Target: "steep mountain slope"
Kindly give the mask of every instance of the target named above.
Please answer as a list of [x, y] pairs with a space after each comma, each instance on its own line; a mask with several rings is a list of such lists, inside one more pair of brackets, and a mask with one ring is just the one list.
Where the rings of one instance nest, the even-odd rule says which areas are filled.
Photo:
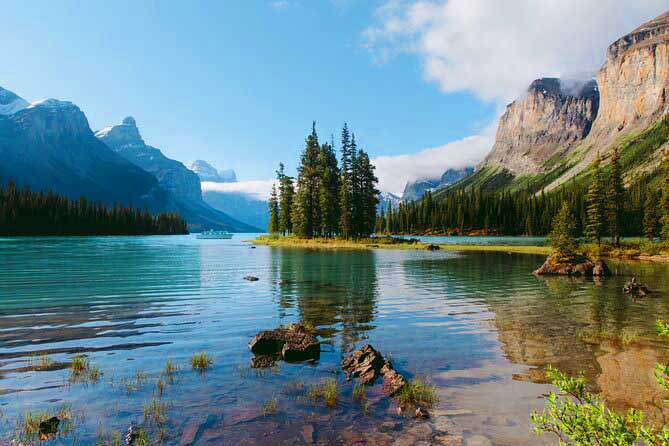
[[[11, 180], [21, 187], [30, 187], [36, 190], [53, 190], [74, 199], [84, 195], [90, 199], [103, 201], [110, 204], [116, 202], [156, 210], [170, 207], [170, 194], [161, 189], [156, 178], [118, 155], [95, 137], [83, 112], [72, 103], [50, 99], [22, 107], [26, 103], [15, 95], [9, 104], [19, 105], [17, 112], [0, 116], [0, 183], [5, 184]], [[4, 92], [4, 98], [12, 96]]]
[[539, 79], [532, 84], [525, 95], [510, 105], [500, 120], [495, 143], [490, 153], [471, 176], [459, 183], [456, 187], [479, 187], [489, 190], [551, 190], [576, 177], [588, 177], [590, 164], [599, 151], [606, 161], [612, 147], [619, 146], [627, 183], [631, 183], [641, 175], [653, 172], [659, 163], [660, 153], [668, 145], [664, 129], [667, 123], [661, 119], [669, 112], [669, 11], [643, 25], [614, 42], [607, 50], [605, 63], [596, 75], [596, 82], [588, 82], [580, 85], [556, 79]]
[[1, 87], [0, 88], [0, 115], [10, 115], [15, 113], [29, 106], [29, 103], [22, 98], [16, 95], [16, 94]]
[[251, 195], [241, 192], [224, 192], [213, 190], [207, 190], [203, 192], [203, 200], [212, 207], [231, 216], [240, 221], [263, 230], [259, 232], [262, 232], [268, 227], [269, 216], [268, 207], [268, 202], [263, 200], [258, 199]]
[[175, 206], [188, 222], [190, 227], [195, 230], [206, 229], [223, 229], [240, 232], [254, 232], [258, 230], [254, 227], [241, 222], [220, 211], [213, 208], [203, 201], [199, 177], [181, 163], [165, 156], [159, 149], [145, 144], [137, 127], [135, 119], [127, 116], [120, 124], [108, 127], [97, 132], [96, 137], [124, 158], [155, 176], [162, 188], [170, 192], [175, 199]]

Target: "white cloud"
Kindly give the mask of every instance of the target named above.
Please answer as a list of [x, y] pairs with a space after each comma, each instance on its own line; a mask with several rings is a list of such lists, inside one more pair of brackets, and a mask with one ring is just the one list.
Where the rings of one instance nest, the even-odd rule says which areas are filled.
[[246, 194], [260, 200], [268, 201], [272, 186], [275, 182], [275, 180], [258, 180], [254, 181], [245, 181], [230, 183], [201, 182], [202, 192], [213, 191], [228, 193], [236, 192]]
[[376, 172], [379, 179], [379, 189], [384, 192], [391, 192], [400, 196], [407, 182], [419, 179], [432, 179], [441, 177], [445, 170], [452, 168], [456, 169], [473, 166], [480, 162], [493, 145], [493, 134], [495, 125], [489, 127], [479, 135], [472, 136], [437, 147], [424, 150], [418, 153], [394, 156], [378, 156], [371, 161], [376, 167]]
[[426, 79], [437, 82], [443, 92], [469, 91], [483, 100], [505, 103], [515, 99], [536, 78], [550, 76], [573, 76], [594, 73], [603, 63], [607, 46], [618, 38], [668, 9], [666, 0], [389, 0], [377, 10], [377, 22], [364, 32], [366, 43], [376, 59], [382, 61], [398, 52], [409, 52], [417, 54], [421, 60]]

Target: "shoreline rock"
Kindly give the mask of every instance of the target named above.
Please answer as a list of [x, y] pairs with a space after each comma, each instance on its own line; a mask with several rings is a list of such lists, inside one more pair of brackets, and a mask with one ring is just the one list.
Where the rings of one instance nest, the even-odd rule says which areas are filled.
[[401, 374], [394, 370], [392, 363], [388, 360], [384, 359], [382, 355], [369, 344], [365, 345], [351, 354], [342, 361], [342, 368], [347, 374], [347, 379], [356, 378], [359, 383], [363, 385], [373, 385], [379, 377], [383, 379], [382, 391], [388, 396], [392, 396], [399, 392], [407, 383], [406, 379]]
[[599, 260], [593, 261], [583, 256], [578, 256], [566, 262], [552, 262], [550, 256], [541, 267], [533, 272], [534, 275], [558, 275], [580, 277], [607, 277], [612, 275], [611, 271], [603, 260]]
[[623, 288], [623, 292], [630, 295], [634, 297], [645, 297], [652, 292], [646, 287], [638, 282], [637, 281], [635, 275], [630, 281], [625, 284]]
[[279, 328], [272, 330], [267, 330], [259, 332], [249, 343], [249, 347], [256, 357], [252, 362], [252, 366], [257, 367], [270, 366], [274, 362], [266, 359], [282, 359], [289, 362], [294, 361], [302, 361], [312, 359], [318, 359], [320, 356], [320, 343], [310, 330], [304, 327], [301, 323], [290, 324], [287, 328]]

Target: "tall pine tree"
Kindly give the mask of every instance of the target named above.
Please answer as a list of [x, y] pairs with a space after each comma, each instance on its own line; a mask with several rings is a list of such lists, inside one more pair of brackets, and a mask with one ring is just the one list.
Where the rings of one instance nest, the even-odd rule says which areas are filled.
[[269, 213], [268, 232], [271, 234], [275, 233], [279, 231], [279, 206], [277, 194], [276, 185], [273, 183], [268, 205], [269, 207]]
[[604, 236], [606, 215], [601, 174], [601, 158], [598, 152], [592, 166], [592, 178], [588, 189], [585, 233], [587, 237], [596, 241], [601, 247], [601, 238]]
[[341, 136], [341, 160], [339, 194], [340, 213], [339, 218], [339, 231], [341, 237], [345, 239], [349, 239], [352, 233], [351, 210], [351, 143], [350, 134], [346, 123], [344, 123]]
[[660, 233], [661, 237], [664, 242], [669, 244], [669, 150], [665, 150], [661, 167], [663, 176], [661, 196], [661, 211], [662, 213], [660, 221], [661, 228]]
[[295, 192], [292, 178], [285, 174], [283, 163], [280, 163], [277, 172], [277, 179], [279, 182], [279, 206], [280, 210], [279, 215], [279, 224], [278, 228], [281, 233], [285, 235], [290, 234], [293, 230], [292, 219], [293, 203]]
[[301, 156], [301, 162], [298, 169], [297, 190], [292, 216], [295, 233], [301, 237], [310, 238], [318, 234], [320, 226], [320, 212], [319, 189], [318, 164], [319, 144], [314, 122], [312, 126], [312, 131], [305, 141], [305, 148]]

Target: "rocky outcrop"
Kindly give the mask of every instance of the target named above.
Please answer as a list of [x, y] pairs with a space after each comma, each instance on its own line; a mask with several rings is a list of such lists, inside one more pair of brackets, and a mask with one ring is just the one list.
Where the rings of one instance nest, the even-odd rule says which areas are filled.
[[629, 34], [619, 39], [608, 48], [606, 62], [597, 74], [597, 83], [599, 87], [601, 100], [599, 114], [592, 130], [592, 143], [612, 140], [620, 134], [647, 127], [659, 117], [668, 111], [669, 81], [669, 11], [659, 17], [641, 26]]
[[[287, 361], [301, 361], [311, 359], [317, 359], [320, 355], [320, 343], [310, 330], [300, 324], [291, 324], [286, 328], [279, 328], [272, 330], [261, 331], [250, 341], [249, 346], [254, 355], [259, 356], [276, 356]], [[252, 363], [257, 366], [266, 362], [257, 360]]]
[[507, 106], [506, 111], [500, 119], [494, 146], [480, 167], [502, 167], [517, 176], [524, 174], [537, 174], [545, 171], [544, 164], [554, 155], [563, 153], [587, 136], [598, 113], [599, 103], [599, 95], [597, 84], [592, 80], [587, 82], [569, 81], [553, 78], [542, 78], [534, 81], [523, 97]]
[[549, 257], [543, 265], [533, 273], [536, 275], [556, 275], [594, 277], [601, 277], [610, 276], [611, 272], [605, 262], [601, 260], [593, 261], [585, 257], [580, 256], [572, 259], [570, 261], [556, 262]]
[[198, 176], [179, 162], [166, 157], [159, 149], [146, 145], [140, 134], [134, 118], [126, 117], [121, 124], [111, 126], [97, 132], [95, 136], [126, 159], [154, 175], [164, 189], [169, 190], [175, 197], [187, 200], [202, 200], [202, 193]]
[[219, 171], [206, 161], [202, 160], [197, 160], [191, 165], [190, 169], [197, 174], [201, 181], [208, 182], [224, 183], [237, 182], [237, 177], [235, 171], [231, 169], [223, 170]]
[[644, 297], [650, 294], [650, 290], [646, 287], [638, 282], [634, 276], [630, 281], [625, 284], [623, 288], [623, 292], [634, 297]]
[[394, 369], [391, 362], [387, 360], [369, 344], [365, 344], [362, 348], [358, 349], [342, 361], [342, 368], [346, 372], [349, 379], [354, 378], [362, 385], [373, 385], [378, 378], [383, 377], [383, 384], [382, 389], [385, 394], [389, 396], [394, 395], [402, 389], [407, 383], [406, 379]]

